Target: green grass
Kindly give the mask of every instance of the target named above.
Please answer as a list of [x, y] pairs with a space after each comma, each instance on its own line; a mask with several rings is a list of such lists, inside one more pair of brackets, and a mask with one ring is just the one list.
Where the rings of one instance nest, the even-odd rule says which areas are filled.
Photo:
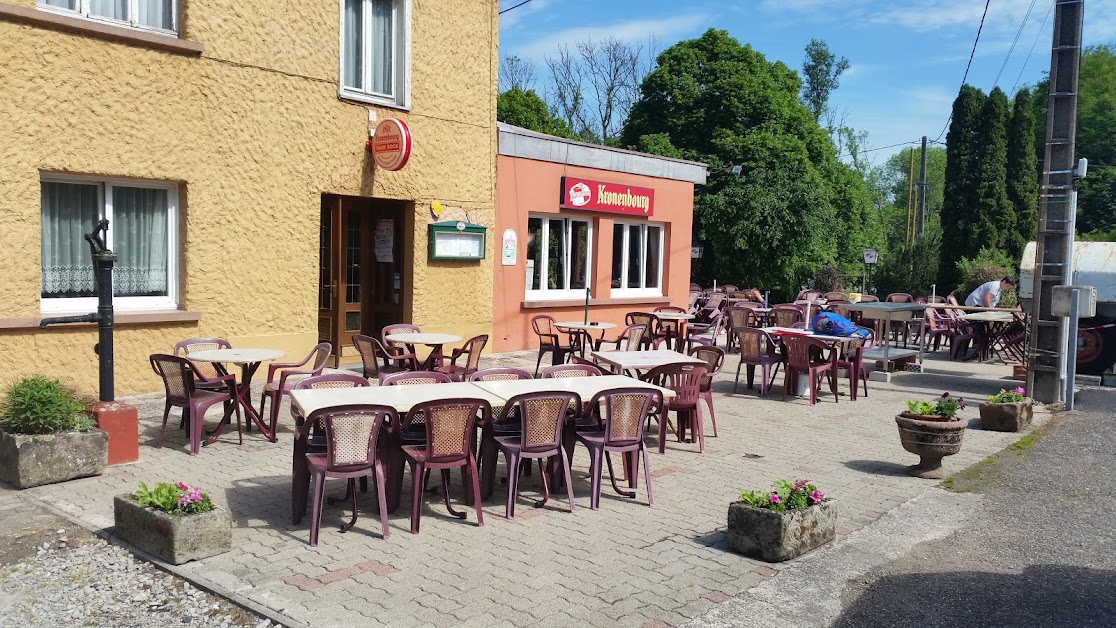
[[946, 478], [940, 485], [943, 489], [958, 493], [980, 493], [996, 486], [1002, 481], [1006, 471], [1018, 464], [1027, 453], [1044, 437], [1045, 433], [1058, 422], [1052, 419], [1008, 446], [1003, 450], [984, 459], [973, 465]]

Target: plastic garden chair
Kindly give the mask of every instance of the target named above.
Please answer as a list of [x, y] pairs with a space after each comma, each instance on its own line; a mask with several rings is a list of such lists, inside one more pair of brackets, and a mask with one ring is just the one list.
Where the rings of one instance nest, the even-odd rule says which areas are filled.
[[[466, 341], [461, 348], [453, 350], [448, 359], [450, 363], [434, 368], [435, 371], [447, 373], [456, 381], [464, 381], [468, 375], [478, 370], [482, 352], [489, 339], [489, 335], [478, 335]], [[456, 363], [462, 356], [466, 357], [465, 363], [460, 365]]]
[[443, 493], [447, 509], [455, 517], [465, 520], [467, 513], [453, 510], [449, 500], [450, 469], [464, 467], [465, 477], [472, 490], [472, 500], [477, 512], [478, 526], [483, 526], [483, 515], [476, 458], [472, 445], [472, 438], [478, 417], [482, 424], [488, 422], [492, 412], [489, 403], [480, 399], [459, 398], [427, 402], [414, 406], [401, 423], [401, 430], [408, 431], [417, 415], [423, 415], [426, 436], [425, 443], [420, 446], [402, 446], [402, 454], [410, 466], [413, 484], [411, 531], [414, 535], [419, 533], [423, 497], [430, 470], [441, 470]]
[[[668, 349], [673, 347], [669, 346], [674, 343], [679, 336], [679, 328], [684, 322], [680, 320], [670, 320], [657, 318], [657, 327], [654, 331], [652, 338], [652, 342], [660, 339], [665, 340]], [[657, 315], [659, 313], [673, 313], [686, 314], [687, 312], [685, 308], [673, 306], [662, 306], [654, 309], [653, 313]]]
[[[218, 403], [226, 404], [222, 422], [229, 418], [235, 408], [239, 441], [243, 444], [240, 407], [236, 399], [236, 384], [234, 375], [219, 376], [212, 378], [206, 378], [191, 361], [183, 357], [164, 354], [153, 354], [149, 358], [153, 371], [162, 378], [165, 388], [166, 400], [158, 447], [163, 447], [166, 425], [171, 407], [183, 408], [183, 422], [189, 426], [190, 455], [197, 455], [200, 450], [203, 431], [204, 415], [209, 408]], [[198, 389], [196, 384], [200, 379], [212, 384], [219, 382], [225, 385], [225, 391]]]
[[[722, 328], [726, 321], [726, 317], [721, 311], [715, 311], [712, 315], [712, 319], [710, 323], [692, 322], [686, 328], [685, 349], [687, 351], [698, 345], [711, 346], [715, 346]], [[682, 351], [684, 347], [679, 347], [678, 350]]]
[[508, 471], [508, 491], [506, 507], [506, 518], [514, 519], [515, 507], [517, 499], [520, 461], [538, 460], [543, 490], [543, 499], [535, 504], [537, 508], [543, 506], [550, 496], [546, 470], [543, 465], [543, 459], [557, 458], [563, 472], [571, 513], [575, 509], [570, 468], [570, 462], [563, 453], [563, 429], [568, 415], [579, 415], [581, 411], [579, 398], [576, 394], [559, 392], [543, 392], [518, 395], [507, 401], [504, 410], [514, 409], [520, 423], [519, 435], [493, 436], [494, 445], [504, 454]]
[[[711, 388], [714, 376], [722, 371], [726, 355], [725, 350], [718, 347], [706, 346], [699, 346], [691, 348], [689, 355], [707, 362], [708, 367], [708, 373], [700, 379], [699, 395], [701, 399], [705, 401], [708, 407], [713, 429], [713, 436], [717, 438], [717, 426]], [[700, 424], [701, 420], [700, 413], [700, 404], [699, 407], [699, 414], [697, 419]]]
[[590, 364], [567, 364], [548, 367], [542, 371], [542, 379], [598, 376], [603, 375], [601, 369], [594, 365]]
[[669, 411], [676, 411], [678, 423], [677, 433], [679, 442], [684, 442], [687, 428], [697, 437], [700, 453], [704, 453], [704, 431], [698, 416], [698, 405], [700, 398], [701, 379], [710, 373], [706, 365], [682, 364], [667, 364], [652, 369], [642, 379], [647, 382], [674, 391], [675, 396], [664, 401], [664, 405], [657, 406], [659, 411], [655, 414], [659, 424], [659, 453], [664, 455]]
[[594, 346], [594, 350], [600, 351], [605, 344], [611, 344], [615, 345], [613, 350], [623, 350], [630, 351], [639, 350], [641, 346], [644, 346], [644, 339], [648, 334], [648, 327], [644, 324], [630, 324], [623, 330], [617, 338], [613, 340], [609, 340], [602, 338], [596, 341]]
[[[311, 478], [310, 470], [306, 457], [306, 453], [321, 453], [325, 451], [324, 428], [318, 421], [308, 422], [292, 404], [291, 413], [296, 423], [296, 431], [292, 462], [292, 523], [298, 526], [305, 511], [308, 498]], [[294, 383], [293, 390], [368, 387], [371, 383], [363, 377], [347, 373], [335, 373], [309, 377]]]
[[466, 381], [472, 382], [485, 381], [529, 380], [533, 378], [532, 374], [524, 369], [512, 368], [490, 368], [476, 371], [470, 374], [466, 377]]
[[661, 323], [657, 317], [652, 313], [644, 312], [628, 312], [625, 316], [625, 324], [630, 327], [634, 325], [643, 325], [645, 330], [639, 341], [636, 345], [635, 349], [649, 349], [651, 346]]
[[836, 360], [822, 358], [823, 352], [829, 349], [829, 345], [817, 339], [806, 336], [783, 334], [781, 338], [785, 355], [784, 384], [783, 399], [786, 400], [787, 393], [794, 388], [797, 375], [801, 373], [808, 375], [810, 405], [815, 405], [817, 398], [817, 388], [823, 375], [828, 375], [835, 402], [838, 398], [836, 371], [834, 367]]
[[567, 356], [580, 348], [570, 344], [562, 345], [559, 334], [554, 317], [547, 315], [536, 315], [531, 320], [532, 329], [539, 339], [538, 359], [536, 364], [535, 375], [537, 376], [542, 359], [545, 354], [550, 353], [552, 357], [552, 365], [563, 364]]
[[343, 405], [317, 410], [306, 419], [308, 424], [322, 423], [324, 429], [326, 452], [322, 453], [307, 453], [306, 457], [313, 484], [313, 502], [309, 544], [317, 547], [323, 507], [326, 478], [342, 478], [347, 480], [353, 515], [349, 523], [341, 525], [341, 533], [354, 527], [358, 517], [357, 504], [356, 479], [374, 475], [382, 534], [385, 541], [389, 536], [384, 466], [378, 455], [378, 440], [382, 431], [396, 425], [398, 418], [394, 408], [377, 405]]
[[836, 364], [837, 369], [846, 369], [850, 383], [850, 399], [856, 401], [858, 393], [858, 382], [863, 382], [864, 396], [868, 397], [868, 374], [864, 363], [863, 352], [874, 346], [874, 332], [867, 330], [869, 334], [865, 337], [853, 336], [842, 348]]
[[320, 375], [331, 354], [331, 343], [320, 343], [314, 347], [304, 360], [300, 362], [282, 363], [273, 363], [269, 365], [267, 381], [261, 394], [260, 413], [262, 417], [267, 402], [271, 401], [270, 420], [271, 442], [277, 442], [276, 430], [281, 401], [284, 396], [288, 396], [294, 385], [287, 379], [292, 376], [311, 376]]
[[790, 305], [776, 305], [768, 315], [776, 327], [795, 328], [793, 327], [803, 328], [805, 323], [804, 315], [801, 309], [796, 306]]
[[427, 384], [450, 383], [454, 381], [452, 377], [445, 373], [433, 371], [409, 371], [385, 376], [380, 383], [381, 386], [408, 385], [422, 385]]
[[575, 432], [575, 438], [589, 450], [590, 458], [591, 497], [590, 506], [593, 511], [599, 508], [603, 470], [602, 459], [607, 465], [614, 490], [623, 495], [633, 495], [618, 489], [609, 453], [617, 453], [631, 457], [628, 476], [634, 489], [641, 455], [644, 463], [644, 474], [649, 506], [653, 505], [652, 481], [646, 445], [642, 439], [643, 424], [648, 418], [652, 405], [662, 406], [662, 395], [656, 391], [638, 388], [618, 388], [599, 392], [584, 406], [601, 426], [600, 430]]
[[417, 370], [417, 357], [412, 353], [392, 353], [376, 338], [365, 335], [353, 335], [353, 342], [361, 358], [363, 366], [363, 376], [367, 378], [374, 378], [381, 380], [388, 375], [403, 372]]
[[[221, 338], [192, 338], [175, 343], [173, 352], [174, 356], [188, 357], [189, 353], [202, 351], [233, 348], [228, 340]], [[219, 381], [220, 375], [213, 363], [205, 362], [194, 362], [196, 372], [200, 373], [203, 379], [199, 379], [194, 383], [197, 389], [224, 391], [227, 387], [223, 381]]]
[[415, 353], [414, 348], [401, 343], [390, 342], [386, 339], [390, 335], [398, 333], [416, 333], [421, 332], [421, 327], [412, 324], [400, 323], [384, 326], [381, 331], [381, 340], [382, 344], [390, 354], [398, 356]]
[[730, 307], [725, 310], [727, 338], [726, 345], [728, 351], [732, 351], [735, 347], [736, 343], [736, 330], [746, 328], [757, 327], [757, 316], [753, 309], [754, 305], [750, 304], [739, 304]]
[[752, 390], [756, 366], [760, 367], [761, 373], [760, 396], [766, 395], [782, 362], [782, 357], [776, 352], [777, 344], [771, 335], [761, 329], [751, 328], [745, 328], [736, 330], [737, 343], [740, 348], [740, 362], [737, 369], [734, 383], [733, 394], [737, 392], [741, 368], [746, 366], [747, 388]]

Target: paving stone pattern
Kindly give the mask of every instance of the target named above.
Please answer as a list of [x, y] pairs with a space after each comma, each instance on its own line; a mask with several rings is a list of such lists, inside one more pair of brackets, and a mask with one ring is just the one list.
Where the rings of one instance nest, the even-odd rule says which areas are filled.
[[[651, 454], [656, 506], [648, 508], [642, 488], [634, 501], [611, 494], [606, 478], [600, 511], [589, 510], [588, 454], [578, 446], [573, 470], [577, 511], [569, 514], [563, 497], [554, 497], [544, 509], [531, 508], [540, 493], [537, 474], [523, 480], [516, 521], [505, 521], [503, 486], [485, 504], [485, 527], [478, 528], [472, 510], [466, 522], [447, 515], [439, 494], [427, 494], [421, 535], [409, 534], [409, 472], [400, 509], [390, 519], [392, 537], [380, 539], [373, 493], [361, 494], [358, 527], [342, 535], [338, 526], [349, 518], [347, 503], [326, 507], [319, 547], [308, 547], [309, 513], [298, 527], [290, 524], [290, 478], [293, 423], [284, 407], [278, 443], [272, 444], [251, 431], [238, 447], [234, 430], [193, 458], [186, 454], [187, 439], [172, 415], [165, 449], [156, 449], [163, 402], [161, 394], [130, 398], [141, 410], [141, 462], [112, 468], [100, 477], [29, 489], [26, 493], [97, 527], [112, 526], [112, 496], [134, 490], [138, 481], [182, 481], [203, 486], [217, 502], [229, 505], [234, 517], [233, 551], [181, 567], [202, 584], [234, 592], [290, 618], [291, 623], [323, 626], [410, 625], [677, 626], [776, 574], [781, 566], [763, 564], [730, 552], [724, 533], [728, 506], [743, 488], [769, 487], [774, 479], [807, 477], [839, 502], [838, 540], [934, 485], [903, 473], [917, 459], [900, 448], [894, 417], [907, 398], [935, 398], [943, 389], [965, 395], [990, 394], [1007, 385], [1008, 366], [937, 362], [938, 375], [901, 374], [890, 384], [871, 382], [869, 396], [852, 403], [845, 395], [838, 404], [823, 394], [815, 407], [799, 397], [783, 402], [778, 382], [766, 400], [741, 385], [740, 394], [730, 394], [737, 361], [732, 355], [714, 385], [719, 434], [715, 439], [707, 421], [706, 453], [670, 437], [665, 455]], [[1019, 438], [1019, 434], [980, 431], [975, 406], [964, 415], [974, 417], [960, 453], [945, 460], [948, 467], [961, 470]], [[484, 364], [533, 368], [533, 352], [487, 356]], [[345, 483], [333, 480], [327, 491], [340, 496]], [[454, 474], [453, 496], [461, 500], [460, 475]], [[1047, 419], [1046, 411], [1036, 411], [1036, 426]], [[648, 434], [649, 448], [656, 450], [655, 436]]]

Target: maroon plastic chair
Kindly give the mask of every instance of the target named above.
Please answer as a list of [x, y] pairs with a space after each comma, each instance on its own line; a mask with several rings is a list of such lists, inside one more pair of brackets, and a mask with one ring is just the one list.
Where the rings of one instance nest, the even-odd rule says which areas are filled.
[[660, 328], [661, 322], [653, 313], [645, 312], [628, 312], [625, 316], [625, 324], [629, 327], [636, 325], [643, 325], [645, 329], [638, 342], [634, 344], [634, 349], [650, 349], [654, 339], [657, 333]]
[[421, 327], [412, 324], [402, 323], [387, 325], [381, 329], [381, 340], [382, 344], [390, 354], [398, 356], [415, 353], [414, 348], [401, 343], [395, 343], [387, 340], [387, 336], [397, 333], [416, 333], [421, 332]]
[[848, 302], [849, 298], [848, 294], [844, 292], [840, 291], [833, 291], [825, 293], [824, 298], [827, 302], [832, 301], [841, 301]]
[[358, 518], [357, 504], [356, 479], [374, 476], [377, 494], [382, 535], [385, 540], [389, 537], [384, 466], [378, 454], [378, 442], [381, 432], [397, 424], [398, 416], [392, 407], [377, 405], [344, 405], [317, 410], [306, 419], [308, 424], [321, 423], [324, 427], [326, 453], [307, 453], [306, 457], [313, 484], [313, 503], [309, 545], [317, 547], [323, 507], [326, 478], [342, 478], [347, 480], [353, 514], [349, 523], [341, 525], [341, 533], [353, 528]]
[[914, 303], [915, 301], [912, 295], [908, 293], [900, 293], [891, 293], [887, 295], [885, 301], [893, 303]]
[[736, 394], [739, 382], [741, 368], [746, 366], [747, 388], [752, 390], [756, 366], [761, 369], [760, 397], [766, 395], [783, 360], [776, 350], [777, 344], [771, 335], [761, 329], [751, 328], [745, 328], [736, 330], [737, 343], [740, 348], [740, 362], [737, 369], [732, 393]]
[[[288, 382], [288, 378], [293, 375], [308, 376], [320, 375], [332, 352], [331, 343], [320, 343], [314, 347], [304, 360], [300, 362], [282, 363], [271, 363], [268, 368], [268, 376], [261, 395], [259, 415], [264, 415], [265, 407], [268, 401], [271, 401], [270, 420], [271, 442], [277, 442], [276, 430], [281, 401], [284, 396], [288, 396], [293, 386]], [[251, 422], [247, 427], [251, 431]], [[278, 373], [279, 379], [275, 380]]]
[[[449, 364], [436, 367], [435, 371], [447, 373], [456, 381], [464, 381], [467, 376], [479, 369], [479, 364], [482, 352], [489, 339], [489, 335], [479, 335], [465, 341], [461, 348], [453, 350], [449, 358], [443, 358], [449, 360]], [[462, 356], [466, 357], [465, 363], [458, 366], [457, 362]]]
[[478, 417], [482, 425], [490, 420], [492, 411], [488, 402], [480, 399], [458, 398], [416, 404], [401, 422], [401, 430], [406, 431], [411, 427], [416, 414], [424, 417], [426, 441], [422, 446], [402, 446], [402, 454], [411, 467], [413, 499], [411, 522], [411, 532], [416, 535], [419, 531], [423, 497], [430, 470], [442, 470], [442, 486], [446, 506], [450, 514], [464, 520], [468, 514], [453, 510], [449, 500], [450, 469], [463, 467], [467, 483], [471, 485], [473, 503], [476, 509], [479, 526], [483, 526], [483, 515], [476, 458], [472, 445], [472, 440]]
[[454, 381], [452, 377], [447, 374], [434, 371], [410, 371], [408, 372], [398, 373], [386, 376], [380, 382], [381, 386], [434, 384], [441, 383], [450, 383]]
[[821, 298], [823, 295], [822, 291], [811, 289], [805, 289], [800, 291], [795, 301], [813, 301]]
[[879, 298], [874, 295], [865, 294], [861, 296], [860, 302], [863, 303], [875, 302], [879, 302]]
[[[292, 403], [291, 414], [296, 424], [296, 431], [292, 462], [292, 521], [295, 526], [299, 524], [305, 511], [308, 499], [311, 477], [310, 470], [306, 457], [306, 453], [321, 453], [325, 451], [324, 428], [318, 421], [308, 422]], [[354, 374], [336, 373], [309, 377], [295, 383], [291, 390], [367, 387], [371, 385], [368, 379]]]
[[418, 370], [417, 357], [412, 353], [395, 354], [389, 351], [380, 341], [373, 337], [359, 334], [353, 336], [353, 343], [361, 358], [363, 367], [363, 376], [367, 378], [374, 378], [380, 380], [390, 374]]
[[548, 353], [552, 355], [552, 365], [565, 363], [566, 357], [580, 348], [571, 344], [562, 345], [560, 338], [560, 333], [556, 326], [556, 319], [548, 315], [538, 315], [531, 318], [532, 329], [539, 339], [538, 359], [534, 373], [536, 377], [544, 355]]
[[549, 500], [550, 492], [543, 460], [556, 457], [563, 471], [571, 513], [575, 509], [570, 468], [570, 462], [563, 453], [563, 430], [567, 417], [580, 415], [581, 410], [579, 397], [574, 393], [552, 392], [542, 392], [519, 395], [508, 400], [504, 407], [505, 414], [512, 409], [519, 418], [519, 435], [493, 436], [493, 443], [504, 455], [508, 472], [508, 491], [506, 507], [506, 518], [513, 519], [518, 492], [520, 461], [538, 460], [543, 490], [543, 499], [535, 504], [539, 508]]
[[932, 346], [931, 350], [935, 352], [939, 350], [942, 344], [943, 337], [947, 345], [952, 346], [953, 340], [957, 334], [956, 327], [952, 319], [945, 313], [944, 309], [934, 308], [927, 308], [925, 317], [927, 338], [926, 341], [927, 346]]
[[[232, 348], [231, 343], [223, 338], [215, 338], [208, 337], [186, 339], [175, 344], [173, 352], [174, 356], [186, 357], [193, 352]], [[227, 387], [224, 382], [219, 380], [220, 374], [213, 363], [205, 362], [194, 362], [196, 372], [201, 374], [202, 378], [196, 381], [195, 385], [197, 389], [224, 391]]]
[[590, 364], [565, 364], [548, 367], [542, 371], [542, 379], [598, 376], [604, 375], [601, 369], [594, 365]]
[[590, 508], [597, 511], [599, 507], [603, 472], [602, 457], [607, 465], [614, 490], [623, 495], [629, 495], [617, 487], [610, 453], [619, 453], [632, 458], [628, 476], [634, 487], [634, 479], [637, 475], [641, 454], [643, 460], [645, 480], [649, 506], [653, 505], [652, 482], [647, 449], [642, 437], [643, 424], [648, 418], [651, 407], [655, 404], [662, 406], [662, 397], [659, 392], [642, 388], [618, 388], [599, 392], [584, 406], [601, 425], [601, 429], [592, 431], [576, 431], [575, 438], [589, 450], [590, 458], [591, 495]]
[[466, 381], [472, 382], [485, 381], [528, 380], [533, 378], [532, 374], [524, 369], [512, 368], [491, 368], [475, 371], [466, 377]]
[[[722, 372], [726, 354], [725, 350], [718, 347], [704, 346], [697, 346], [690, 350], [689, 355], [707, 362], [708, 368], [708, 373], [700, 379], [699, 397], [707, 403], [713, 429], [713, 436], [717, 437], [717, 426], [711, 388], [714, 376]], [[702, 421], [699, 406], [698, 423]]]
[[794, 328], [803, 328], [805, 324], [804, 315], [801, 309], [796, 306], [783, 304], [773, 307], [768, 315], [770, 319], [776, 327]]
[[[188, 424], [190, 443], [190, 455], [197, 455], [200, 450], [203, 431], [204, 415], [209, 408], [218, 403], [226, 404], [222, 422], [228, 420], [234, 408], [236, 413], [239, 442], [243, 444], [240, 406], [236, 399], [236, 384], [234, 375], [218, 376], [214, 378], [206, 378], [191, 361], [183, 357], [165, 354], [153, 354], [149, 358], [153, 371], [162, 378], [165, 388], [166, 400], [158, 447], [163, 447], [166, 425], [171, 407], [181, 407], [183, 412], [183, 423]], [[219, 382], [225, 385], [225, 391], [205, 390], [197, 388], [197, 382], [203, 380], [213, 384]]]
[[758, 326], [758, 319], [756, 314], [753, 309], [757, 305], [753, 303], [742, 303], [728, 307], [725, 311], [726, 325], [726, 336], [727, 334], [726, 347], [727, 351], [732, 351], [736, 346], [736, 329], [753, 328]]
[[863, 355], [864, 351], [874, 346], [874, 332], [863, 327], [868, 333], [867, 337], [854, 336], [841, 347], [839, 356], [836, 365], [837, 369], [847, 369], [850, 385], [850, 399], [854, 401], [857, 399], [858, 381], [863, 381], [864, 397], [868, 397], [868, 374], [864, 362]]
[[605, 344], [612, 344], [616, 347], [607, 350], [622, 350], [631, 351], [638, 350], [645, 345], [644, 339], [649, 332], [649, 328], [644, 324], [638, 323], [636, 324], [629, 324], [620, 334], [616, 339], [609, 340], [602, 337], [594, 343], [594, 350], [600, 351]]
[[808, 375], [810, 405], [815, 405], [817, 398], [817, 388], [823, 375], [827, 375], [836, 401], [838, 397], [835, 359], [827, 359], [823, 357], [823, 352], [829, 349], [829, 345], [815, 338], [784, 333], [781, 337], [785, 358], [783, 399], [786, 400], [787, 393], [795, 387], [797, 374], [804, 373]]
[[[657, 318], [658, 326], [653, 335], [653, 341], [659, 339], [664, 339], [669, 349], [679, 336], [679, 329], [682, 324], [682, 320], [670, 320]], [[675, 306], [662, 306], [656, 307], [653, 311], [654, 314], [663, 313], [678, 313], [683, 314], [687, 313], [686, 309]]]
[[718, 338], [723, 327], [726, 322], [726, 316], [719, 310], [711, 314], [712, 318], [711, 322], [705, 323], [691, 321], [686, 327], [685, 347], [677, 347], [679, 351], [689, 351], [694, 347], [699, 345], [706, 346], [715, 346]]
[[682, 364], [668, 364], [654, 368], [643, 377], [643, 381], [674, 391], [675, 396], [664, 401], [664, 405], [658, 407], [658, 412], [652, 412], [659, 422], [659, 453], [664, 455], [667, 429], [669, 423], [668, 412], [672, 411], [676, 412], [678, 424], [677, 430], [678, 442], [684, 442], [687, 428], [697, 437], [700, 453], [704, 453], [704, 431], [698, 417], [701, 381], [710, 372], [706, 365]]

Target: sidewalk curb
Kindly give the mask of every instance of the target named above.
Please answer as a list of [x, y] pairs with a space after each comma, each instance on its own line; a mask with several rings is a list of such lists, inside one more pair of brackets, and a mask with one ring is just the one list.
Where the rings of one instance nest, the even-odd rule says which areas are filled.
[[682, 625], [688, 628], [784, 628], [830, 625], [842, 612], [842, 594], [849, 579], [861, 576], [905, 553], [921, 542], [943, 538], [962, 527], [980, 506], [984, 498], [977, 494], [956, 494], [934, 487], [884, 515], [871, 525], [854, 532], [828, 549], [816, 551], [780, 570], [778, 574], [702, 615]]
[[99, 538], [125, 549], [141, 560], [149, 563], [158, 569], [171, 574], [188, 582], [197, 588], [224, 599], [277, 625], [289, 628], [309, 628], [309, 625], [262, 605], [215, 582], [184, 571], [177, 566], [165, 562], [127, 543], [113, 534], [110, 528], [98, 528], [32, 495], [17, 493], [11, 497], [29, 502], [89, 532]]

